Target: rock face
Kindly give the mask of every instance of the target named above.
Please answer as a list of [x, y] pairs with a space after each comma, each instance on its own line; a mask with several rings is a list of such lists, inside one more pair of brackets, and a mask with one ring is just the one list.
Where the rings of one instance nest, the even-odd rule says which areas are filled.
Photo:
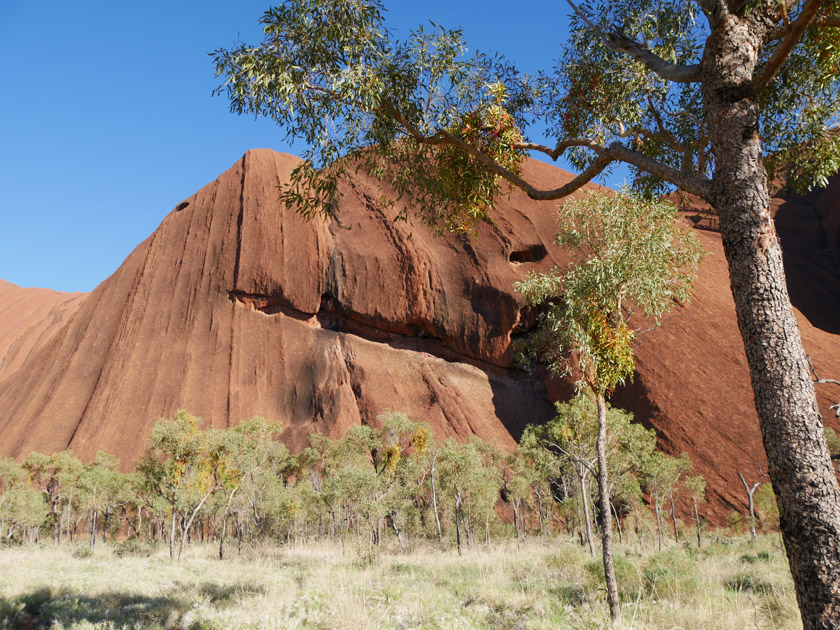
[[13, 372], [32, 354], [52, 337], [58, 330], [62, 328], [83, 302], [87, 294], [78, 292], [67, 293], [35, 288], [22, 288], [0, 279], [0, 382], [7, 375]]
[[[511, 449], [525, 424], [546, 421], [553, 413], [550, 398], [566, 396], [571, 388], [513, 368], [509, 341], [524, 325], [512, 284], [530, 270], [543, 271], [569, 260], [553, 243], [556, 203], [537, 203], [516, 192], [499, 202], [493, 221], [481, 224], [476, 238], [436, 237], [424, 225], [392, 222], [400, 207], [383, 210], [377, 185], [361, 177], [346, 187], [337, 219], [305, 222], [278, 202], [277, 185], [285, 182], [298, 159], [266, 150], [254, 150], [204, 189], [176, 206], [153, 235], [138, 246], [119, 269], [86, 298], [77, 295], [72, 318], [0, 375], [0, 456], [71, 448], [87, 459], [103, 448], [128, 463], [140, 454], [155, 421], [184, 407], [216, 426], [227, 426], [254, 414], [284, 421], [288, 443], [299, 448], [315, 430], [337, 437], [353, 424], [377, 422], [376, 415], [393, 408], [430, 423], [437, 437], [477, 435]], [[709, 483], [710, 516], [719, 523], [731, 508], [746, 502], [736, 473], [755, 474], [753, 463], [764, 459], [719, 236], [700, 232], [707, 251], [694, 301], [668, 318], [662, 327], [640, 336], [635, 382], [616, 394], [614, 404], [634, 411], [640, 421], [657, 429], [662, 446], [671, 453], [688, 452]], [[800, 319], [807, 349], [824, 376], [840, 376], [836, 315], [825, 309], [823, 321]], [[544, 188], [569, 182], [571, 175], [541, 162], [528, 162], [525, 176]], [[834, 392], [820, 389], [820, 404], [827, 416]], [[839, 280], [830, 273], [815, 285], [830, 292]]]

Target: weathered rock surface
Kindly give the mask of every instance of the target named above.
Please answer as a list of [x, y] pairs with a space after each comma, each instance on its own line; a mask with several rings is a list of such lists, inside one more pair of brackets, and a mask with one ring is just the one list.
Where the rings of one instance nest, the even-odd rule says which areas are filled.
[[[569, 260], [553, 243], [556, 203], [537, 203], [516, 192], [499, 202], [492, 222], [481, 224], [477, 238], [435, 237], [424, 225], [391, 222], [399, 207], [383, 210], [377, 185], [361, 177], [346, 187], [338, 218], [307, 223], [278, 202], [277, 185], [285, 181], [298, 159], [266, 150], [253, 150], [200, 192], [179, 204], [113, 275], [82, 301], [70, 321], [29, 353], [21, 367], [0, 375], [0, 456], [72, 448], [87, 459], [103, 448], [129, 462], [141, 453], [154, 421], [183, 407], [222, 427], [256, 414], [284, 421], [291, 446], [301, 446], [310, 432], [321, 431], [337, 437], [353, 424], [373, 422], [386, 409], [398, 409], [431, 424], [438, 437], [478, 435], [510, 448], [526, 423], [547, 421], [552, 411], [548, 391], [560, 396], [570, 388], [512, 368], [510, 337], [520, 331], [520, 309], [511, 285], [529, 270], [543, 271]], [[745, 503], [737, 472], [755, 473], [753, 462], [763, 462], [761, 443], [720, 240], [716, 233], [698, 232], [707, 250], [694, 300], [640, 339], [635, 383], [616, 393], [614, 404], [634, 411], [640, 421], [657, 429], [662, 446], [671, 453], [688, 452], [709, 482], [710, 514], [719, 523], [731, 507]], [[813, 305], [840, 286], [837, 275], [822, 265], [818, 278], [804, 256], [791, 258], [792, 277], [811, 280], [792, 291], [817, 327], [800, 317], [805, 344], [822, 376], [840, 376], [837, 311]], [[542, 187], [562, 185], [572, 176], [547, 164], [528, 162], [526, 176]], [[820, 385], [820, 404], [827, 418], [836, 393]], [[797, 232], [807, 255], [809, 239], [820, 231]]]
[[87, 294], [78, 292], [66, 293], [37, 288], [23, 288], [0, 279], [0, 380], [12, 373], [33, 353], [51, 338], [57, 331], [63, 327], [80, 306]]

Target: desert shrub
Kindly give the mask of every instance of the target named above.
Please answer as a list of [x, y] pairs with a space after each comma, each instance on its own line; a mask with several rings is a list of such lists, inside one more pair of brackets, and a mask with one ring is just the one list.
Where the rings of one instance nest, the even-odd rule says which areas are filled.
[[668, 598], [675, 599], [681, 593], [695, 593], [699, 587], [698, 573], [693, 559], [677, 550], [671, 550], [651, 556], [643, 573], [645, 594], [658, 598]]
[[79, 559], [83, 559], [90, 558], [93, 554], [92, 550], [86, 545], [79, 545], [72, 548], [71, 554], [74, 558]]
[[774, 586], [771, 584], [762, 580], [751, 573], [740, 573], [724, 583], [727, 590], [739, 593], [744, 592], [762, 595], [766, 595], [774, 591]]
[[118, 557], [149, 557], [156, 549], [158, 545], [150, 541], [141, 541], [136, 539], [132, 539], [117, 543], [113, 546], [113, 553]]

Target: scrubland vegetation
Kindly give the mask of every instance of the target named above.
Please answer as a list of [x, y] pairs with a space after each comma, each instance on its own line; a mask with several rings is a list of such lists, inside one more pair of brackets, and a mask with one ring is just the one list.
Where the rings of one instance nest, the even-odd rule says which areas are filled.
[[[312, 434], [310, 447], [293, 457], [278, 438], [281, 426], [256, 417], [228, 430], [201, 429], [201, 420], [183, 411], [156, 424], [147, 451], [131, 473], [119, 473], [118, 460], [103, 453], [86, 466], [67, 451], [51, 455], [33, 453], [21, 463], [9, 459], [0, 461], [0, 611], [1, 627], [106, 628], [138, 627], [495, 628], [602, 627], [609, 619], [601, 557], [597, 556], [598, 526], [592, 480], [598, 431], [593, 399], [582, 396], [557, 407], [557, 416], [545, 426], [528, 428], [515, 452], [507, 455], [483, 440], [436, 442], [430, 428], [393, 411], [378, 418], [379, 427], [359, 426], [338, 440]], [[688, 457], [672, 458], [655, 451], [655, 434], [632, 422], [630, 414], [610, 408], [607, 461], [612, 470], [611, 509], [618, 538], [614, 561], [626, 627], [798, 627], [792, 584], [778, 537], [767, 533], [750, 543], [745, 534], [749, 516], [733, 516], [734, 538], [705, 530], [703, 477], [691, 475]], [[772, 503], [758, 502], [759, 528], [773, 529]]]
[[[564, 534], [478, 545], [459, 556], [453, 548], [418, 540], [405, 552], [391, 537], [370, 557], [366, 540], [352, 536], [342, 544], [337, 541], [247, 544], [220, 563], [215, 545], [190, 544], [180, 563], [169, 561], [166, 546], [128, 541], [99, 546], [92, 554], [86, 544], [44, 544], [2, 550], [0, 560], [0, 627], [101, 628], [404, 628], [499, 628], [508, 629], [601, 628], [608, 625], [609, 613], [604, 594], [602, 567], [584, 548]], [[712, 539], [701, 549], [682, 543], [657, 552], [652, 539], [633, 537], [617, 548], [616, 562], [623, 613], [619, 628], [763, 629], [801, 627], [791, 580], [778, 535], [763, 535], [751, 544], [745, 537]]]

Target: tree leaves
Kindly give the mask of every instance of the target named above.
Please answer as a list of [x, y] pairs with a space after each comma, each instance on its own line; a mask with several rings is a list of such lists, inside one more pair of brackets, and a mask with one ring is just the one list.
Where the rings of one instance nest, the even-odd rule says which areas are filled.
[[594, 192], [563, 204], [558, 213], [557, 244], [570, 248], [575, 261], [565, 269], [556, 268], [545, 274], [530, 273], [525, 281], [515, 285], [527, 306], [545, 305], [537, 331], [518, 348], [524, 362], [542, 360], [554, 373], [568, 373], [574, 362], [580, 371], [578, 386], [588, 386], [598, 395], [610, 392], [632, 374], [634, 367], [632, 346], [635, 334], [628, 321], [634, 311], [655, 321], [678, 303], [687, 301], [690, 297], [694, 274], [702, 256], [702, 246], [686, 226], [679, 222], [674, 207], [664, 201], [648, 201], [625, 191], [615, 195]]

